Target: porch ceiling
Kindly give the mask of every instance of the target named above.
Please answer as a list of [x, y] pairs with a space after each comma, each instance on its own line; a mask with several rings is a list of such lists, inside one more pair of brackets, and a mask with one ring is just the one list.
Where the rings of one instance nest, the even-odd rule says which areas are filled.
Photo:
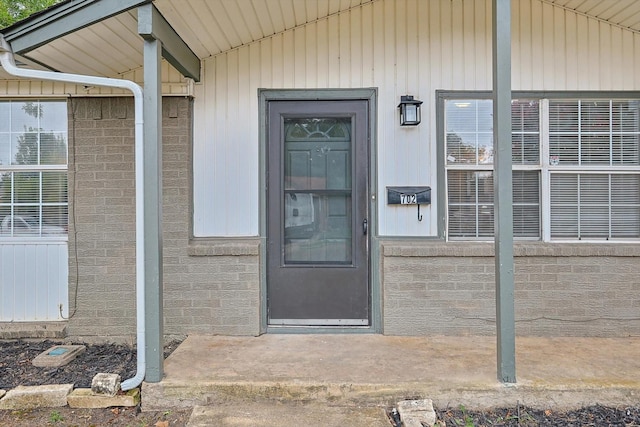
[[[349, 9], [359, 7], [363, 4], [381, 0], [154, 0], [153, 4], [199, 58], [203, 59], [217, 54]], [[26, 58], [34, 61], [30, 66], [39, 63], [49, 68], [66, 72], [103, 76], [117, 77], [143, 66], [143, 42], [138, 33], [136, 8], [59, 38], [25, 53]], [[599, 0], [538, 0], [538, 1], [611, 23], [640, 33], [640, 1], [634, 0], [603, 1]], [[4, 71], [0, 71], [0, 78], [5, 77]]]
[[[154, 0], [153, 4], [199, 58], [206, 58], [278, 33], [372, 1], [365, 0]], [[30, 66], [39, 64], [58, 71], [101, 76], [115, 77], [143, 67], [143, 41], [138, 33], [136, 8], [125, 12], [56, 39], [25, 53], [21, 59]], [[61, 5], [68, 4], [75, 0], [68, 0]], [[6, 75], [0, 70], [0, 78]]]
[[200, 58], [208, 57], [255, 41], [281, 32], [372, 1], [371, 0], [194, 0], [155, 0], [155, 5]]
[[609, 0], [605, 1], [601, 0], [541, 0], [544, 2], [552, 4], [556, 6], [575, 11], [581, 14], [599, 19], [631, 30], [635, 32], [640, 32], [640, 2], [636, 0]]

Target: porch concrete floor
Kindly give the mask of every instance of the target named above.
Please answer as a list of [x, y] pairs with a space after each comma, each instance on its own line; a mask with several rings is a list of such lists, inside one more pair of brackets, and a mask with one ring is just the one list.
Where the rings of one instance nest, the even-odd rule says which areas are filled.
[[502, 384], [497, 380], [496, 337], [405, 337], [357, 334], [313, 335], [267, 334], [259, 337], [189, 336], [164, 363], [165, 376], [160, 383], [143, 383], [142, 410], [162, 410], [175, 407], [215, 407], [218, 422], [222, 411], [238, 412], [238, 404], [248, 409], [256, 405], [274, 410], [283, 405], [320, 405], [325, 407], [325, 417], [329, 415], [328, 408], [391, 408], [399, 399], [430, 398], [438, 408], [465, 406], [476, 409], [522, 405], [537, 408], [569, 409], [594, 404], [613, 406], [636, 406], [640, 404], [640, 338], [548, 338], [524, 337], [516, 339], [516, 384]]

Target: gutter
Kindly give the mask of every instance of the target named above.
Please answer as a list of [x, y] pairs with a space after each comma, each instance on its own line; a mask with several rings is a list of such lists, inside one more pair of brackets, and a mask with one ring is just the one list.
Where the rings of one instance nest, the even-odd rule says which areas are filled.
[[143, 92], [141, 87], [134, 82], [128, 80], [37, 70], [18, 68], [15, 64], [14, 56], [11, 46], [0, 33], [0, 64], [7, 73], [14, 76], [42, 80], [47, 80], [95, 86], [100, 86], [124, 89], [133, 92], [135, 103], [135, 179], [136, 201], [136, 302], [137, 324], [137, 371], [134, 377], [121, 382], [121, 389], [125, 391], [135, 388], [141, 384], [144, 379], [146, 370], [145, 337], [145, 280], [144, 261], [145, 257], [144, 248], [144, 205], [142, 196], [144, 191], [143, 158]]

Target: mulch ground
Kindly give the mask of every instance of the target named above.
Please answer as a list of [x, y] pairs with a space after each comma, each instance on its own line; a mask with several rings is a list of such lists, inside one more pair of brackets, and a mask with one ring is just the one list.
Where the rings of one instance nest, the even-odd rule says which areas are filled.
[[[93, 377], [98, 373], [106, 373], [119, 374], [123, 381], [136, 375], [136, 349], [126, 345], [108, 344], [95, 345], [85, 344], [87, 350], [68, 364], [61, 367], [36, 367], [32, 365], [32, 360], [41, 353], [60, 343], [49, 341], [0, 341], [0, 389], [9, 390], [19, 385], [28, 386], [51, 384], [74, 384], [74, 388], [90, 388]], [[140, 412], [140, 408], [75, 409], [67, 407], [61, 408], [45, 408], [30, 410], [0, 410], [0, 426], [15, 427], [53, 426], [64, 427], [120, 426], [153, 427], [181, 427], [187, 424], [191, 410], [175, 410]], [[180, 342], [171, 342], [166, 345], [164, 351], [165, 358], [178, 346]], [[83, 344], [81, 343], [64, 343], [68, 344]]]
[[550, 409], [544, 410], [536, 410], [524, 407], [505, 408], [483, 411], [470, 411], [463, 408], [438, 410], [437, 414], [440, 426], [481, 427], [507, 426], [512, 427], [535, 427], [539, 426], [558, 427], [623, 427], [640, 426], [640, 408], [613, 408], [601, 406], [590, 406], [573, 411], [565, 412], [557, 412]]
[[[136, 351], [129, 346], [112, 344], [91, 345], [85, 344], [87, 350], [65, 366], [54, 368], [41, 368], [33, 366], [31, 362], [37, 355], [59, 343], [48, 341], [20, 341], [0, 341], [0, 389], [8, 390], [20, 385], [26, 386], [49, 384], [74, 384], [76, 388], [90, 388], [94, 375], [103, 372], [119, 374], [123, 380], [133, 377], [136, 371]], [[519, 406], [512, 408], [504, 408], [480, 411], [468, 410], [462, 407], [437, 409], [438, 427], [492, 427], [499, 426], [528, 427], [539, 426], [562, 427], [625, 427], [640, 426], [640, 406], [628, 408], [614, 408], [599, 406], [592, 406], [569, 412], [559, 412], [552, 409], [538, 410]], [[64, 427], [120, 426], [159, 427], [185, 427], [192, 410], [171, 410], [151, 412], [142, 412], [136, 408], [76, 409], [65, 408], [45, 408], [33, 410], [0, 410], [0, 426], [15, 427], [51, 426]], [[164, 351], [165, 358], [178, 346], [179, 341], [166, 344]], [[288, 425], [283, 419], [283, 427], [297, 427]]]
[[[47, 384], [73, 384], [78, 388], [90, 388], [93, 377], [98, 373], [110, 373], [119, 374], [123, 381], [135, 375], [136, 369], [136, 353], [131, 347], [113, 344], [99, 345], [86, 345], [86, 351], [68, 364], [61, 367], [36, 367], [32, 365], [33, 359], [43, 352], [60, 343], [49, 341], [3, 341], [0, 350], [0, 389], [8, 390], [19, 385], [28, 386]], [[168, 348], [169, 353], [174, 349]]]

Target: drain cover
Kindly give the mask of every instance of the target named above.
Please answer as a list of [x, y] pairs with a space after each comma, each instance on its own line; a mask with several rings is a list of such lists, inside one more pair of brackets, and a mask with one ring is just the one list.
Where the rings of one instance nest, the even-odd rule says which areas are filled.
[[87, 349], [84, 345], [56, 345], [38, 355], [33, 359], [32, 364], [37, 367], [57, 367], [66, 365]]

